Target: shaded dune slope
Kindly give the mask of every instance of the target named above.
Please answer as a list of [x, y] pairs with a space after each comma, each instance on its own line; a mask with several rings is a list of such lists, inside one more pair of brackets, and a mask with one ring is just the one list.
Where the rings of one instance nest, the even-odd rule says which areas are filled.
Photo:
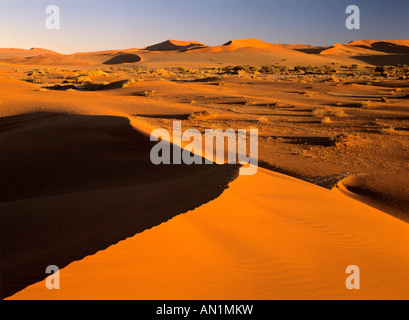
[[142, 59], [139, 55], [127, 53], [122, 53], [124, 54], [118, 54], [118, 55], [111, 58], [103, 63], [104, 64], [112, 65], [115, 64], [129, 63], [133, 63], [142, 61]]
[[145, 136], [134, 129], [126, 118], [110, 116], [86, 116], [37, 113], [2, 118], [0, 124], [1, 182], [1, 298], [5, 298], [46, 277], [45, 270], [48, 265], [56, 265], [61, 268], [72, 262], [93, 254], [129, 237], [160, 224], [179, 214], [193, 209], [219, 196], [231, 181], [237, 176], [239, 166], [227, 165], [194, 165], [190, 166], [182, 165], [154, 166], [150, 163], [149, 153], [153, 143]]
[[142, 50], [151, 51], [185, 51], [203, 48], [205, 48], [208, 46], [196, 41], [186, 41], [170, 40], [166, 40], [166, 41], [146, 47]]
[[[260, 168], [256, 176], [241, 176], [229, 184], [222, 196], [186, 214], [180, 215], [165, 223], [69, 265], [60, 272], [62, 290], [48, 290], [43, 282], [39, 282], [15, 294], [11, 299], [207, 299], [348, 299], [407, 299], [409, 295], [409, 225], [370, 207], [337, 193], [276, 173]], [[346, 267], [351, 264], [359, 266], [361, 273], [361, 290], [351, 290], [345, 288]]]
[[367, 175], [361, 175], [351, 176], [339, 182], [338, 187], [340, 191], [353, 198], [388, 213], [397, 218], [409, 223], [409, 199], [406, 194], [406, 191], [409, 187], [409, 182], [407, 177], [394, 174], [383, 173], [385, 174]]

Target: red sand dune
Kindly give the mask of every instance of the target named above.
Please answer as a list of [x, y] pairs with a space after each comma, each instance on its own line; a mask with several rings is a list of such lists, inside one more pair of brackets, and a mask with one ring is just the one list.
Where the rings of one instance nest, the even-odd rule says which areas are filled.
[[[223, 87], [200, 82], [182, 82], [154, 80], [135, 82], [132, 86], [94, 92], [40, 90], [39, 85], [17, 80], [21, 74], [6, 65], [0, 81], [2, 181], [7, 181], [1, 191], [1, 243], [8, 245], [2, 251], [2, 280], [7, 287], [6, 297], [14, 299], [409, 299], [409, 224], [344, 195], [354, 191], [358, 198], [382, 195], [386, 206], [399, 202], [403, 209], [409, 208], [399, 180], [390, 179], [392, 186], [385, 186], [380, 175], [366, 180], [360, 177], [344, 180], [332, 191], [286, 176], [262, 169], [254, 176], [240, 176], [235, 181], [237, 167], [153, 167], [148, 157], [151, 146], [148, 136], [153, 128], [136, 120], [135, 114], [161, 116], [185, 115], [205, 105], [185, 102], [209, 96], [222, 103], [226, 97], [243, 100], [257, 96], [277, 99], [273, 88], [281, 86], [283, 93], [297, 96], [284, 102], [311, 108], [318, 100], [305, 102], [298, 92], [304, 85], [297, 82], [274, 82], [268, 87], [260, 80], [249, 89], [232, 81]], [[36, 56], [4, 59], [0, 64], [11, 63], [27, 65], [100, 65], [104, 63], [127, 63], [134, 58], [146, 66], [164, 66], [164, 61], [179, 66], [192, 63], [220, 66], [226, 63], [272, 64], [286, 59], [289, 65], [323, 64], [333, 62], [356, 62], [354, 56], [399, 56], [387, 52], [405, 50], [407, 42], [366, 41], [323, 47], [271, 44], [254, 39], [232, 41], [223, 46], [200, 48], [200, 43], [170, 41], [160, 44], [161, 51], [128, 49], [66, 55], [42, 53]], [[48, 291], [44, 284], [44, 264], [58, 264], [61, 268], [61, 290]], [[350, 291], [345, 288], [345, 268], [355, 264], [361, 269], [361, 290]], [[340, 86], [330, 83], [326, 88], [356, 91], [360, 86]], [[139, 96], [139, 91], [158, 89], [158, 97]], [[396, 106], [403, 108], [405, 100], [395, 93]], [[234, 115], [211, 107], [230, 121]], [[317, 95], [320, 83], [307, 83]], [[234, 119], [244, 121], [248, 113]], [[302, 167], [308, 158], [299, 158]], [[195, 48], [199, 49], [184, 53], [179, 51]], [[278, 130], [285, 131], [285, 120]], [[245, 103], [236, 107], [243, 111]], [[393, 198], [385, 190], [393, 190]], [[377, 110], [362, 110], [369, 114]]]
[[245, 48], [269, 49], [270, 49], [274, 47], [274, 45], [273, 44], [255, 39], [242, 39], [240, 40], [232, 40], [224, 44], [223, 46], [225, 46], [232, 50], [235, 50]]
[[[94, 255], [73, 263], [60, 271], [62, 290], [47, 290], [43, 280], [13, 295], [10, 299], [170, 299], [265, 299], [409, 299], [409, 225], [372, 208], [339, 194], [275, 173], [260, 169], [256, 176], [241, 176], [217, 199], [159, 226], [130, 238]], [[350, 264], [359, 266], [361, 273], [361, 289], [352, 291], [345, 289], [346, 269]]]
[[268, 64], [269, 61], [286, 58], [290, 64], [325, 64], [331, 62], [325, 56], [329, 56], [333, 59], [338, 59], [342, 62], [351, 63], [357, 57], [366, 63], [375, 64], [382, 64], [405, 63], [408, 55], [398, 55], [409, 52], [409, 40], [383, 41], [364, 40], [342, 44], [338, 43], [331, 46], [320, 47], [296, 44], [273, 44], [256, 39], [242, 39], [240, 40], [232, 40], [220, 46], [211, 47], [196, 41], [187, 41], [167, 40], [161, 43], [149, 46], [142, 49], [135, 49], [113, 50], [93, 52], [80, 52], [69, 55], [58, 54], [49, 50], [39, 49], [24, 50], [20, 49], [0, 49], [0, 62], [8, 64], [37, 65], [62, 65], [85, 66], [107, 64], [138, 63], [143, 61], [147, 62], [164, 61], [181, 63], [185, 57], [189, 62], [189, 56], [171, 56], [175, 53], [195, 53], [194, 59], [198, 59], [198, 54], [203, 54], [203, 61], [199, 59], [201, 63], [209, 60], [205, 54], [225, 54], [222, 58], [227, 63], [240, 63], [244, 58], [243, 54], [251, 52], [253, 56], [254, 64]]
[[29, 57], [47, 54], [59, 54], [51, 50], [39, 48], [32, 48], [28, 50], [24, 49], [14, 48], [0, 48], [0, 59], [2, 59], [14, 57]]
[[208, 47], [208, 46], [196, 41], [188, 41], [168, 40], [164, 41], [164, 42], [149, 46], [143, 49], [143, 50], [152, 51], [185, 51], [189, 50], [205, 48]]

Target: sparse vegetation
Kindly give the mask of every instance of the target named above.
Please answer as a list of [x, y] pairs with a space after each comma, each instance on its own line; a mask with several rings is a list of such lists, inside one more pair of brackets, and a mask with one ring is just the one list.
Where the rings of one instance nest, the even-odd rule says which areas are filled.
[[260, 69], [260, 73], [271, 74], [283, 74], [288, 73], [288, 69], [289, 70], [287, 66], [283, 66], [276, 64], [278, 65], [266, 65], [261, 67]]
[[146, 90], [137, 94], [139, 96], [149, 97], [154, 96], [158, 93], [157, 92], [156, 90]]
[[343, 117], [347, 117], [347, 115], [343, 109], [335, 108], [337, 109], [323, 108], [319, 107], [312, 110], [312, 115], [315, 117], [320, 118], [324, 118], [330, 116], [339, 117], [339, 118]]
[[192, 120], [204, 118], [210, 117], [212, 114], [206, 110], [202, 110], [204, 111], [197, 111], [192, 113], [187, 116], [187, 120]]
[[130, 79], [125, 81], [122, 83], [122, 88], [124, 88], [128, 87], [131, 83], [135, 83], [135, 80], [134, 79]]
[[387, 126], [389, 127], [384, 127], [380, 129], [380, 133], [387, 134], [392, 134], [396, 133], [395, 128], [394, 126]]
[[328, 124], [332, 122], [330, 118], [331, 117], [324, 117], [321, 121], [322, 124]]
[[317, 66], [312, 65], [308, 66], [296, 66], [294, 69], [295, 72], [307, 74], [330, 74], [337, 73], [337, 69], [331, 66], [324, 65], [322, 66]]
[[109, 74], [101, 70], [98, 69], [96, 70], [81, 74], [80, 76], [89, 77], [107, 76], [109, 76]]
[[81, 76], [77, 78], [76, 81], [78, 83], [92, 83], [93, 81], [90, 77], [86, 76]]
[[367, 100], [369, 101], [360, 102], [356, 105], [360, 108], [365, 109], [370, 109], [372, 106], [373, 105], [371, 100]]
[[406, 79], [409, 75], [409, 66], [405, 64], [401, 65], [389, 65], [376, 67], [375, 72], [379, 73], [381, 77], [387, 78], [392, 77], [397, 77], [402, 79]]

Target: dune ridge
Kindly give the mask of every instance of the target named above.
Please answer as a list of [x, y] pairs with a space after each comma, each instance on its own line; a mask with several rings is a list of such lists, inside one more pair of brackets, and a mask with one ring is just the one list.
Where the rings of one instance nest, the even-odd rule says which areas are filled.
[[[145, 135], [135, 131], [126, 118], [109, 116], [91, 116], [35, 113], [1, 118], [1, 174], [2, 179], [1, 190], [1, 297], [5, 298], [31, 284], [44, 279], [44, 271], [47, 265], [54, 264], [62, 267], [154, 226], [163, 223], [174, 216], [195, 208], [217, 197], [238, 174], [238, 165], [213, 165], [199, 166], [173, 165], [157, 167], [150, 162], [149, 152], [153, 144]], [[52, 137], [48, 136], [49, 131], [53, 132]]]
[[166, 41], [143, 48], [143, 50], [150, 51], [185, 51], [203, 48], [209, 47], [208, 46], [197, 41], [188, 41], [170, 40], [166, 40]]
[[[405, 67], [381, 68], [368, 67], [371, 63], [404, 61], [409, 55], [372, 50], [372, 43], [335, 46], [351, 53], [318, 54], [329, 47], [271, 44], [270, 49], [250, 47], [246, 41], [232, 51], [228, 45], [187, 50], [149, 51], [138, 49], [115, 50], [67, 55], [41, 55], [30, 58], [17, 57], [0, 61], [0, 124], [1, 276], [2, 297], [13, 299], [375, 299], [407, 299], [409, 286], [408, 225], [398, 211], [407, 211], [407, 197], [408, 105], [409, 89]], [[202, 133], [207, 128], [259, 129], [259, 163], [268, 168], [310, 181], [315, 185], [262, 169], [254, 176], [237, 178], [238, 166], [153, 166], [149, 159], [152, 129], [163, 128], [171, 132], [174, 120], [182, 121], [182, 129], [193, 128]], [[61, 267], [62, 288], [59, 292], [44, 290], [45, 267], [51, 263]], [[346, 266], [359, 265], [362, 274], [361, 291], [350, 291], [345, 288]], [[40, 70], [41, 63], [47, 63], [52, 67]], [[341, 180], [332, 191], [317, 186], [331, 187]], [[69, 68], [54, 68], [64, 62]]]
[[[61, 290], [47, 290], [43, 282], [39, 282], [13, 295], [11, 299], [170, 299], [266, 299], [408, 299], [409, 226], [405, 223], [363, 204], [344, 196], [261, 168], [256, 176], [242, 176], [232, 182], [219, 198], [183, 215], [174, 218], [166, 223], [132, 237], [96, 254], [75, 262], [60, 270]], [[351, 264], [359, 266], [361, 271], [361, 290], [348, 291], [345, 286], [346, 267]]]
[[[376, 64], [406, 63], [409, 50], [409, 40], [367, 40], [353, 41], [347, 44], [337, 43], [331, 46], [316, 46], [296, 44], [273, 44], [253, 38], [245, 39], [231, 40], [220, 46], [209, 46], [197, 41], [167, 40], [163, 42], [138, 49], [111, 50], [91, 52], [79, 52], [67, 55], [61, 54], [45, 49], [10, 49], [6, 48], [0, 49], [0, 62], [8, 64], [35, 65], [66, 65], [85, 66], [109, 64], [137, 63], [155, 61], [159, 59], [169, 60], [170, 55], [177, 53], [215, 54], [242, 53], [249, 52], [268, 55], [269, 59], [285, 58], [291, 61], [307, 61], [312, 64], [324, 64], [329, 62], [324, 57], [329, 56], [333, 59], [357, 59], [370, 64]], [[267, 63], [268, 59], [262, 56], [265, 61], [261, 63]], [[253, 56], [256, 61], [261, 59]], [[160, 59], [158, 55], [164, 55]]]

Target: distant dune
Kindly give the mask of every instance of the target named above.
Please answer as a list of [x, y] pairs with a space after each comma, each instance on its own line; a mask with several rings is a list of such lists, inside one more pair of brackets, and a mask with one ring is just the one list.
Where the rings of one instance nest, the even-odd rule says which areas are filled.
[[[202, 63], [209, 60], [216, 59], [210, 54], [218, 54], [219, 63], [235, 64], [271, 64], [284, 59], [288, 60], [289, 65], [310, 64], [316, 64], [320, 65], [329, 63], [328, 56], [333, 60], [337, 60], [341, 63], [353, 63], [358, 61], [368, 64], [386, 64], [409, 63], [409, 40], [388, 40], [382, 41], [368, 40], [354, 41], [347, 44], [337, 43], [331, 46], [314, 46], [303, 44], [274, 44], [252, 38], [248, 39], [231, 40], [221, 46], [208, 46], [197, 41], [189, 41], [169, 40], [140, 49], [113, 50], [92, 52], [80, 52], [73, 54], [65, 55], [44, 49], [14, 49], [10, 48], [0, 49], [0, 63], [28, 65], [57, 65], [64, 66], [68, 65], [85, 66], [111, 64], [163, 62], [167, 62], [171, 65], [184, 61], [193, 64], [197, 62]], [[173, 56], [177, 53], [195, 53], [194, 58], [188, 56]], [[244, 54], [251, 51], [251, 56]]]
[[39, 48], [32, 48], [28, 50], [27, 49], [11, 48], [0, 48], [0, 59], [3, 59], [17, 57], [29, 57], [47, 54], [53, 55], [54, 54], [59, 54], [51, 50]]
[[146, 47], [142, 50], [153, 51], [185, 51], [189, 50], [205, 48], [208, 47], [208, 46], [196, 41], [187, 41], [169, 40], [164, 41], [164, 42]]
[[347, 46], [367, 47], [373, 50], [382, 52], [391, 53], [409, 53], [409, 40], [387, 40], [383, 41], [365, 40], [362, 40], [358, 41], [352, 41], [346, 45], [349, 45]]
[[[397, 63], [408, 60], [407, 41], [364, 41], [320, 47], [303, 44], [272, 44], [255, 39], [231, 40], [224, 45], [210, 47], [198, 42], [169, 40], [146, 48], [83, 52], [67, 55], [42, 50], [1, 49], [4, 54], [16, 54], [0, 60], [0, 188], [1, 298], [24, 299], [409, 299], [409, 191], [407, 158], [409, 147], [409, 67], [374, 68], [369, 65]], [[148, 139], [153, 129], [163, 128], [172, 133], [174, 121], [181, 121], [183, 130], [196, 129], [206, 143], [206, 129], [258, 129], [259, 170], [255, 176], [239, 176], [238, 165], [153, 165], [149, 156], [155, 142]], [[49, 290], [43, 285], [47, 265], [58, 265], [61, 276], [61, 290]], [[360, 290], [347, 290], [346, 267], [357, 265], [362, 273]], [[175, 144], [171, 151], [181, 153], [178, 141], [169, 137]]]
[[224, 44], [223, 46], [226, 46], [233, 50], [235, 50], [245, 48], [269, 49], [273, 48], [273, 44], [255, 39], [244, 39], [240, 40], [232, 40]]

